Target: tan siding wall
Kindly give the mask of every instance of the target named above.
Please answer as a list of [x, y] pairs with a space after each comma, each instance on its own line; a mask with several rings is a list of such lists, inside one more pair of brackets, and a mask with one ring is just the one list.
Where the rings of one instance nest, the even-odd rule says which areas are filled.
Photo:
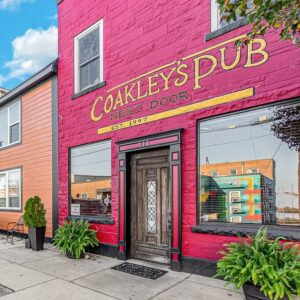
[[[22, 137], [22, 144], [11, 148], [0, 150], [0, 170], [13, 168], [22, 166], [22, 192], [23, 210], [25, 205], [25, 201], [29, 198], [36, 195], [40, 196], [44, 204], [47, 211], [47, 226], [46, 235], [52, 238], [52, 103], [51, 80], [50, 80], [35, 88], [21, 97], [22, 117], [22, 123], [21, 127]], [[8, 222], [16, 221], [24, 212], [6, 212], [0, 210], [0, 228], [5, 229]]]

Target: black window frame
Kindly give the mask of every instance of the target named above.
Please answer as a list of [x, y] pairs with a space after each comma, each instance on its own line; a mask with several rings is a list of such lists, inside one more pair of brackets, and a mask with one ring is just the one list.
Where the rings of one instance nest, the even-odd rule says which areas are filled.
[[[72, 216], [71, 213], [72, 194], [71, 193], [71, 174], [72, 176], [71, 169], [71, 150], [78, 147], [96, 144], [100, 142], [104, 142], [109, 141], [111, 142], [111, 158], [112, 156], [112, 145], [113, 143], [111, 139], [104, 139], [106, 140], [101, 140], [89, 143], [80, 144], [75, 146], [69, 147], [68, 148], [68, 215], [66, 219], [69, 220], [79, 220], [88, 221], [89, 223], [98, 224], [102, 224], [111, 225], [115, 223], [112, 214], [109, 216], [104, 214], [100, 216]], [[111, 169], [112, 167], [112, 157], [111, 159]], [[113, 183], [112, 185], [112, 191], [113, 189]]]
[[228, 236], [239, 236], [243, 237], [255, 234], [260, 227], [268, 227], [268, 234], [269, 238], [283, 237], [290, 241], [300, 241], [300, 226], [290, 225], [269, 225], [261, 224], [239, 223], [214, 222], [200, 223], [200, 215], [199, 190], [200, 173], [198, 169], [200, 162], [200, 153], [199, 149], [200, 145], [200, 124], [204, 121], [213, 120], [228, 116], [270, 107], [275, 107], [282, 104], [288, 105], [299, 104], [300, 98], [296, 98], [292, 99], [287, 99], [247, 108], [235, 110], [230, 112], [226, 112], [197, 120], [196, 137], [196, 181], [197, 179], [196, 186], [196, 225], [192, 226], [192, 232]]

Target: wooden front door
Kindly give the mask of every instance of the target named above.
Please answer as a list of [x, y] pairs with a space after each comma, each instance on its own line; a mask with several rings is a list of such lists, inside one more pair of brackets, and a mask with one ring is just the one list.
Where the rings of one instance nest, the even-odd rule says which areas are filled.
[[165, 263], [169, 263], [169, 241], [170, 237], [169, 228], [170, 209], [169, 204], [169, 150], [157, 150], [149, 152], [132, 155], [131, 166], [131, 257]]

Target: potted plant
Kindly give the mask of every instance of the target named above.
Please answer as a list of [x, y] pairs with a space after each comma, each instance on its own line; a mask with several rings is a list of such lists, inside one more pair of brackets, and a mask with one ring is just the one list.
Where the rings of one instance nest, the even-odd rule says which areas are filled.
[[92, 247], [97, 246], [99, 242], [97, 236], [96, 231], [91, 229], [87, 221], [79, 220], [72, 220], [70, 221], [65, 221], [64, 224], [57, 229], [54, 239], [54, 245], [58, 247], [61, 252], [65, 253], [68, 258], [75, 259], [83, 258], [87, 247]]
[[47, 211], [44, 209], [44, 205], [41, 201], [40, 197], [35, 196], [27, 200], [25, 207], [24, 218], [25, 225], [29, 228], [28, 230], [28, 234], [31, 246], [31, 248], [35, 251], [43, 250], [45, 236], [46, 224], [47, 222], [45, 216]]
[[258, 299], [262, 300], [267, 299], [275, 300], [282, 299], [286, 299], [293, 300], [292, 294], [296, 294], [300, 297], [300, 257], [299, 246], [291, 243], [281, 243], [279, 238], [275, 240], [269, 240], [267, 236], [267, 228], [264, 229], [259, 229], [255, 237], [226, 245], [228, 249], [220, 253], [224, 256], [217, 262], [217, 272], [216, 277], [222, 277], [228, 282], [233, 284], [238, 289], [243, 288], [246, 300], [253, 300]]

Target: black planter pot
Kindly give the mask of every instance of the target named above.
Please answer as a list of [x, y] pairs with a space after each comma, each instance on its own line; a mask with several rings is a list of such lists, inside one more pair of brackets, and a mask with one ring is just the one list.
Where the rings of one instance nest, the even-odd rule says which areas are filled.
[[[66, 252], [66, 257], [70, 259], [76, 259], [76, 256], [69, 252]], [[82, 252], [79, 258], [80, 259], [84, 258], [85, 254], [86, 253]]]
[[38, 228], [29, 228], [28, 234], [32, 250], [37, 251], [43, 250], [44, 245], [45, 233], [46, 227], [40, 227]]
[[[269, 300], [270, 298], [265, 296], [260, 290], [260, 287], [249, 284], [245, 284], [243, 287], [243, 290], [245, 295], [245, 299], [248, 300]], [[281, 299], [284, 300], [288, 300], [287, 296]]]

